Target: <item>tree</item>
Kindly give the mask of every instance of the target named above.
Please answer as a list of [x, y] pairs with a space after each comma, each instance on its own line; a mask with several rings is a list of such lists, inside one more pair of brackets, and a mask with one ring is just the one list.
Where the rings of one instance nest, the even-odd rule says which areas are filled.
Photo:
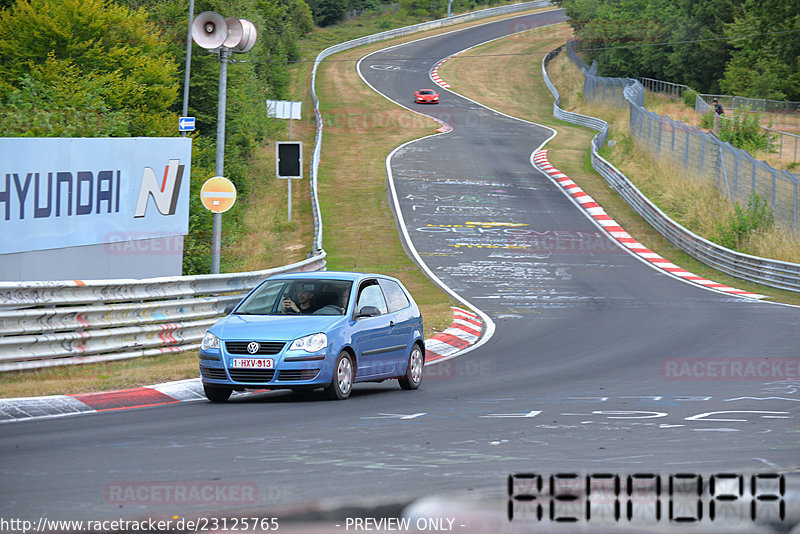
[[126, 136], [130, 126], [128, 118], [124, 112], [109, 110], [104, 97], [108, 87], [116, 80], [114, 75], [99, 75], [83, 76], [77, 67], [67, 60], [57, 60], [51, 53], [42, 64], [33, 66], [31, 72], [22, 76], [18, 89], [11, 92], [5, 104], [5, 112], [0, 119], [0, 126], [5, 136], [74, 137]]
[[571, 18], [571, 23], [590, 59], [598, 59], [600, 74], [606, 76], [632, 77], [637, 76], [655, 78], [688, 85], [702, 92], [718, 91], [720, 78], [732, 49], [722, 38], [725, 25], [733, 21], [737, 8], [745, 0], [610, 0], [603, 2], [592, 0], [558, 0]]
[[741, 96], [779, 100], [800, 100], [800, 30], [800, 0], [746, 0], [736, 14], [735, 20], [725, 26], [725, 32], [735, 50], [726, 66], [721, 84], [723, 91]]
[[313, 13], [315, 22], [321, 26], [327, 26], [337, 23], [344, 15], [348, 6], [348, 0], [312, 0], [310, 6]]
[[[20, 109], [33, 114], [30, 122], [39, 124], [27, 134], [40, 135], [64, 135], [71, 130], [73, 135], [88, 135], [67, 125], [48, 132], [45, 126], [48, 114], [60, 112], [88, 126], [87, 117], [96, 116], [96, 124], [107, 124], [110, 129], [104, 133], [102, 128], [88, 128], [95, 135], [164, 135], [170, 109], [177, 97], [176, 66], [158, 32], [148, 21], [144, 10], [133, 11], [107, 0], [32, 0], [18, 2], [8, 10], [0, 11], [0, 100], [11, 115], [19, 116]], [[74, 93], [75, 99], [65, 98]]]

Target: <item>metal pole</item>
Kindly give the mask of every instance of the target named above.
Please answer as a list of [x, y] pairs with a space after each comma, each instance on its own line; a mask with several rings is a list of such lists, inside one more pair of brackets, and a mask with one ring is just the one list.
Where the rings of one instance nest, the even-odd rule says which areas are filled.
[[448, 4], [447, 13], [447, 17], [450, 18], [451, 16], [451, 11], [452, 1], [454, 0], [449, 0]]
[[[292, 210], [292, 188], [291, 184], [292, 182], [292, 178], [288, 176], [287, 180], [288, 202], [288, 217], [287, 222], [291, 222]], [[289, 134], [289, 140], [292, 141], [292, 126], [293, 120], [290, 115]]]
[[[189, 88], [190, 82], [191, 59], [192, 45], [192, 30], [194, 6], [194, 0], [190, 0], [189, 9], [189, 16], [185, 66], [185, 73], [183, 97], [182, 117], [188, 115]], [[186, 137], [187, 132], [181, 132], [181, 137]]]
[[793, 225], [794, 233], [797, 234], [798, 230], [798, 197], [800, 194], [800, 184], [796, 183], [793, 191], [794, 195], [793, 204]]
[[211, 274], [219, 274], [220, 270], [221, 240], [221, 213], [214, 213], [213, 216], [212, 245], [212, 259]]
[[[230, 56], [230, 49], [222, 46], [219, 51], [220, 64], [219, 85], [217, 126], [216, 153], [216, 161], [215, 172], [216, 176], [224, 176], [225, 131], [226, 107], [226, 84], [228, 59]], [[220, 270], [221, 240], [221, 214], [215, 213], [213, 217], [212, 248], [212, 274], [218, 274]]]

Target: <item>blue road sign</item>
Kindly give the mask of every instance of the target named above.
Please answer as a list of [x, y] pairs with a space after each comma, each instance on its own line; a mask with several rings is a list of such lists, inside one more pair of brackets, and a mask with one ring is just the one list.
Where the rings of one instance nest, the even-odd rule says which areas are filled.
[[195, 117], [179, 117], [179, 131], [182, 132], [195, 131]]

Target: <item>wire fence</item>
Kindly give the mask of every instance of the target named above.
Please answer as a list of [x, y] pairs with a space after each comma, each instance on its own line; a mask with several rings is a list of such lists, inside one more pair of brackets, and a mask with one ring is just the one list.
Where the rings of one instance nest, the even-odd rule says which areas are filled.
[[638, 77], [637, 79], [643, 86], [647, 90], [658, 93], [665, 94], [672, 97], [683, 99], [686, 92], [692, 90], [688, 86], [681, 84], [677, 84], [655, 79]]
[[764, 99], [749, 98], [740, 96], [722, 95], [702, 94], [700, 95], [706, 104], [710, 104], [714, 99], [718, 99], [722, 105], [732, 110], [743, 111], [747, 110], [768, 113], [785, 114], [800, 113], [800, 102], [786, 101], [779, 101]]
[[[562, 46], [546, 55], [542, 62], [542, 74], [546, 85], [555, 98], [553, 113], [555, 117], [564, 121], [589, 127], [600, 132], [591, 141], [591, 165], [627, 203], [668, 241], [699, 261], [739, 278], [773, 287], [800, 292], [800, 264], [752, 256], [728, 249], [695, 234], [672, 219], [654, 204], [622, 173], [600, 155], [598, 151], [606, 142], [609, 127], [607, 123], [600, 119], [563, 110], [560, 106], [560, 95], [547, 74], [547, 63], [560, 53]], [[633, 79], [629, 84], [622, 92], [622, 97], [632, 105], [639, 99], [643, 99], [644, 87]], [[589, 67], [568, 47], [569, 58], [577, 58], [576, 63], [584, 73], [596, 73], [596, 65]]]
[[[800, 228], [800, 175], [784, 170], [775, 169], [766, 163], [755, 159], [748, 152], [736, 148], [712, 134], [647, 110], [644, 106], [644, 87], [639, 81], [629, 78], [611, 78], [595, 76], [589, 69], [584, 71], [585, 77], [583, 94], [585, 101], [630, 110], [630, 131], [633, 142], [648, 152], [652, 157], [665, 160], [682, 170], [687, 178], [713, 184], [732, 201], [745, 206], [755, 194], [770, 207], [776, 225], [792, 229], [796, 234]], [[567, 44], [569, 58], [577, 57], [571, 43]], [[576, 63], [579, 67], [587, 65], [582, 61]]]
[[[761, 126], [765, 137], [767, 154], [777, 154], [778, 159], [785, 163], [797, 162], [800, 154], [800, 135], [788, 132], [782, 130], [780, 125], [787, 129], [792, 128], [800, 130], [800, 113], [796, 109], [792, 110], [789, 106], [799, 104], [795, 102], [785, 102], [769, 101], [761, 99], [752, 99], [735, 96], [723, 95], [697, 94], [695, 100], [695, 111], [702, 115], [713, 110], [712, 103], [715, 98], [725, 108], [742, 113], [749, 112], [765, 112], [781, 119], [776, 128]], [[719, 120], [729, 120], [724, 115], [715, 117], [714, 131], [718, 130]], [[752, 103], [759, 107], [750, 107]]]

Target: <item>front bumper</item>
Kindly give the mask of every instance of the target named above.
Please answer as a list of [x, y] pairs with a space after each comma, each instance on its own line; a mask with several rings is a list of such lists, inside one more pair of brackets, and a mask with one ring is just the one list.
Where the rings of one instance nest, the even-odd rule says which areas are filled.
[[272, 389], [306, 386], [327, 386], [331, 382], [335, 358], [331, 358], [327, 349], [314, 354], [283, 351], [279, 354], [268, 356], [274, 360], [273, 369], [232, 368], [227, 363], [233, 358], [242, 358], [246, 356], [229, 354], [221, 350], [205, 351], [201, 350], [199, 356], [199, 366], [202, 382], [208, 385], [238, 389], [258, 389], [266, 387]]

